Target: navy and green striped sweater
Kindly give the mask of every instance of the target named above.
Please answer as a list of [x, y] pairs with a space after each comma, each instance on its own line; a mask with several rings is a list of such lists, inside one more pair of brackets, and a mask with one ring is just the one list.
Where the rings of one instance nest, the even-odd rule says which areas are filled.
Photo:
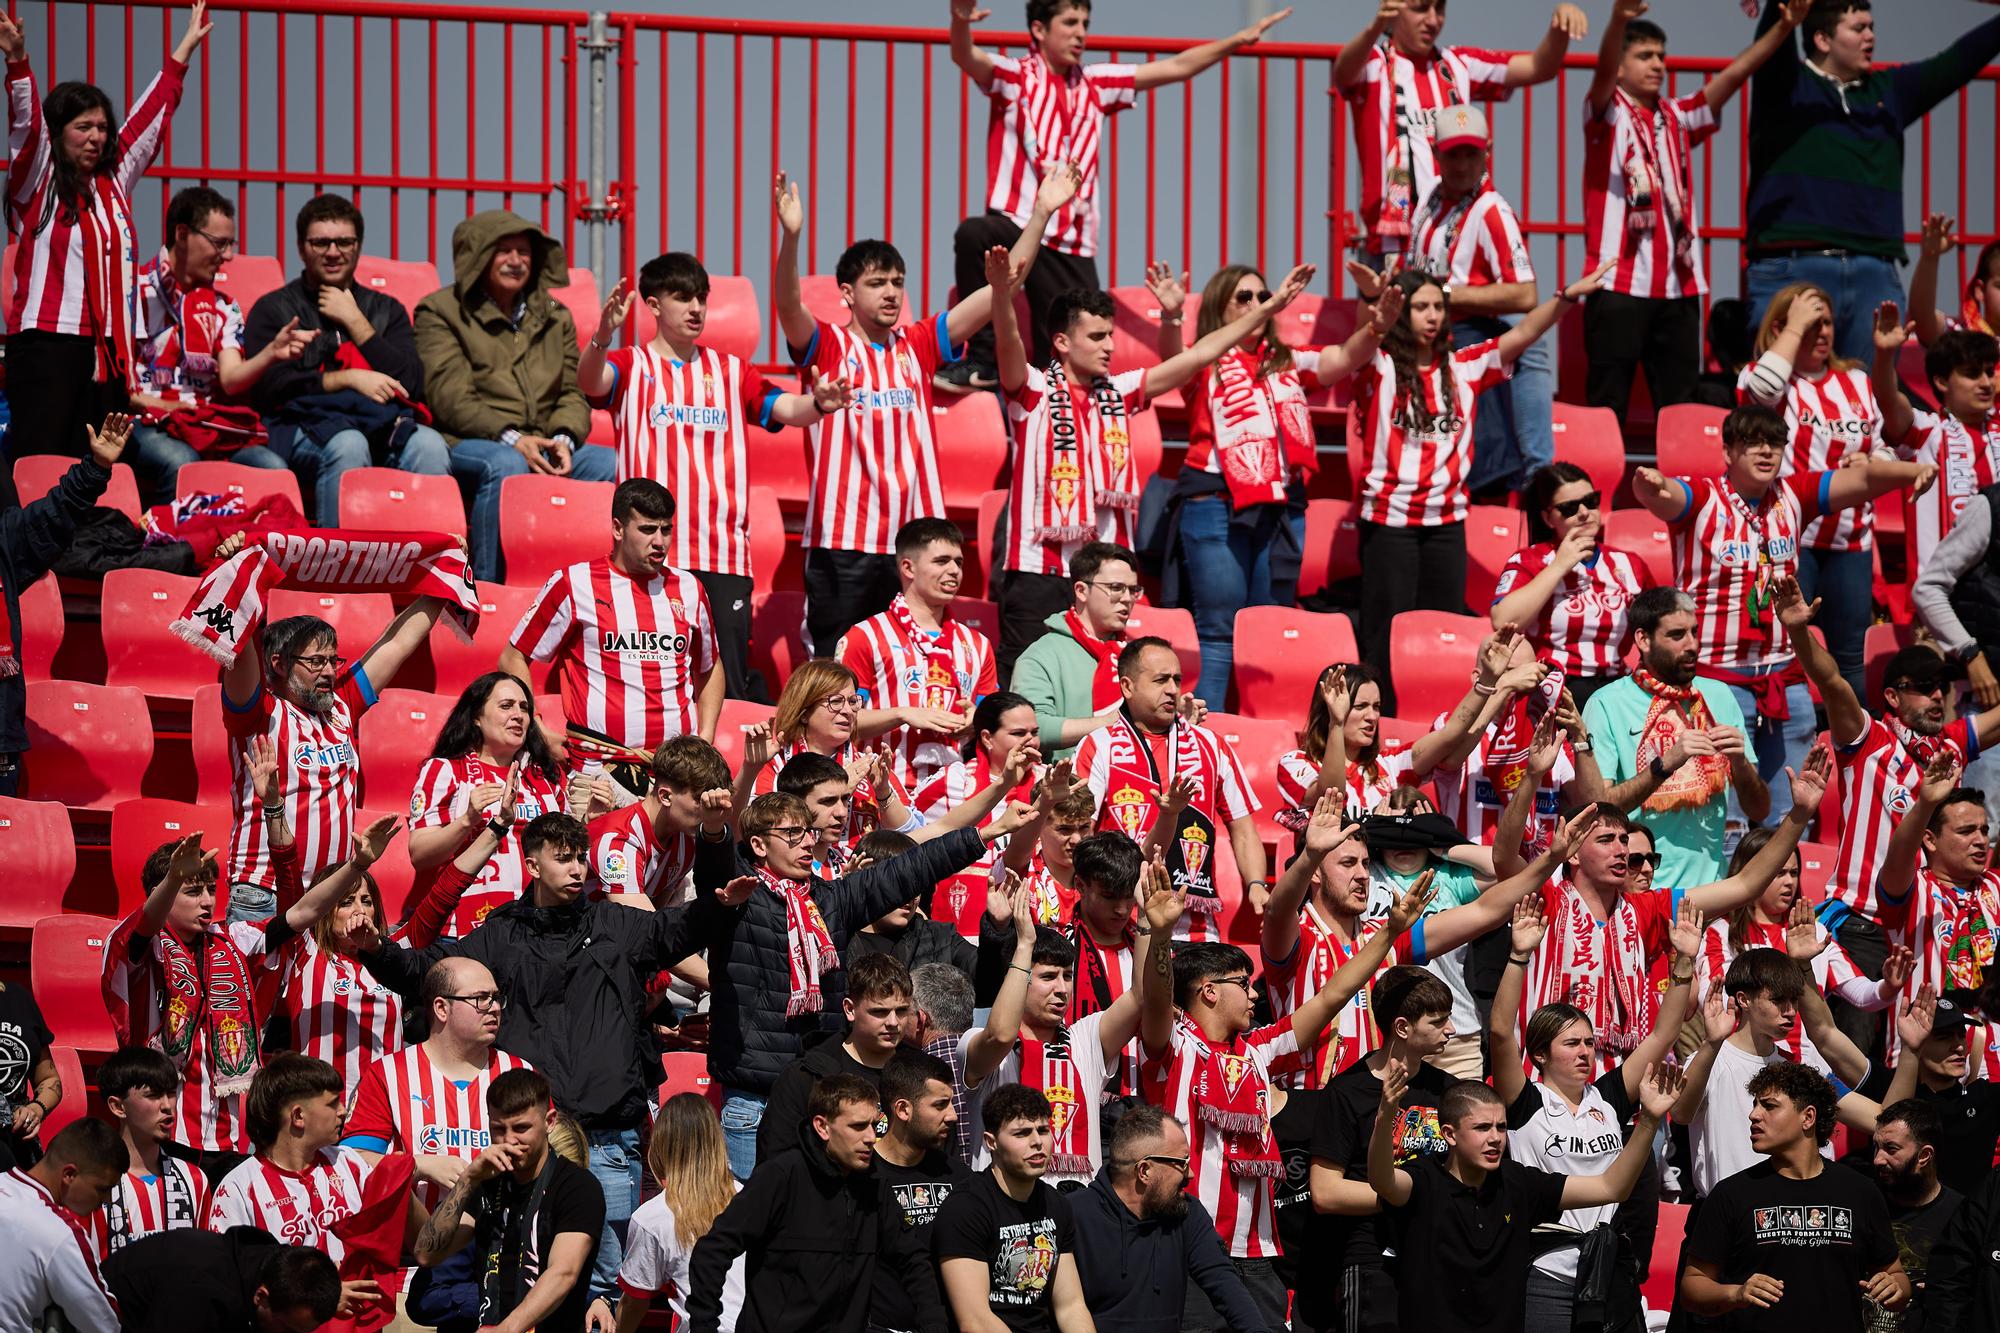
[[[2000, 16], [1975, 27], [1952, 46], [1928, 59], [1872, 72], [1844, 88], [1804, 64], [1797, 41], [1786, 41], [1752, 80], [1750, 124], [1750, 180], [1746, 222], [1750, 250], [1841, 248], [1897, 260], [1905, 256], [1903, 196], [1905, 130], [1970, 80], [2000, 52]], [[1758, 30], [1760, 34], [1779, 20], [1780, 0], [1768, 0]], [[1968, 160], [1967, 170], [1991, 171], [1991, 161], [1978, 168]]]

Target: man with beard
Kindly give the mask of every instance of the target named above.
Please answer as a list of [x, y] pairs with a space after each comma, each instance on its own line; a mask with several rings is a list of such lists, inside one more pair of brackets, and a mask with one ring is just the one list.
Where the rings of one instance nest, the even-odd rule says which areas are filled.
[[[1990, 745], [2000, 742], [2000, 707], [1946, 723], [1946, 664], [1930, 647], [1913, 645], [1892, 655], [1883, 674], [1882, 716], [1872, 718], [1839, 672], [1831, 655], [1809, 632], [1817, 602], [1806, 601], [1795, 579], [1776, 584], [1774, 608], [1804, 669], [1824, 699], [1839, 774], [1841, 841], [1820, 919], [1866, 976], [1880, 978], [1895, 917], [1918, 906], [1907, 902], [1909, 875], [1890, 875], [1892, 837], [1899, 824], [1928, 824], [1928, 813], [1915, 810], [1926, 767], [1943, 753], [1962, 769]], [[1882, 1050], [1880, 1016], [1836, 1000], [1831, 1007], [1842, 1030], [1873, 1058]], [[1980, 875], [1953, 882], [1970, 888]], [[1942, 978], [1928, 977], [1941, 990], [1948, 989]]]
[[1970, 1196], [1990, 1170], [2000, 1138], [2000, 1085], [1983, 1079], [1968, 1081], [1967, 1029], [1978, 1020], [1962, 1006], [1947, 998], [1939, 998], [1930, 1035], [1908, 1053], [1918, 1066], [1912, 1099], [1936, 1115], [1940, 1123], [1928, 1140], [1934, 1146], [1935, 1176], [1949, 1188]]
[[1907, 1099], [1884, 1108], [1878, 1118], [1874, 1139], [1873, 1165], [1876, 1179], [1888, 1203], [1891, 1225], [1904, 1268], [1915, 1288], [1911, 1305], [1901, 1313], [1871, 1309], [1870, 1332], [1915, 1333], [1928, 1327], [1925, 1317], [1926, 1278], [1931, 1251], [1964, 1198], [1960, 1192], [1939, 1183], [1939, 1142], [1944, 1126], [1938, 1110], [1920, 1099]]
[[[957, 1124], [953, 1067], [941, 1058], [906, 1047], [896, 1052], [880, 1072], [881, 1110], [888, 1129], [875, 1144], [875, 1173], [882, 1182], [887, 1201], [900, 1211], [904, 1227], [919, 1248], [928, 1254], [931, 1226], [955, 1189], [973, 1180], [973, 1171], [950, 1149]], [[901, 1284], [885, 1281], [874, 1284], [869, 1314], [870, 1330], [912, 1329], [916, 1325], [916, 1311]]]
[[1078, 1273], [1097, 1333], [1127, 1333], [1180, 1327], [1189, 1280], [1198, 1285], [1236, 1333], [1260, 1333], [1267, 1325], [1227, 1257], [1206, 1208], [1184, 1191], [1191, 1151], [1184, 1125], [1154, 1105], [1136, 1105], [1125, 1110], [1105, 1136], [1106, 1164], [1087, 1188], [1068, 1195], [1078, 1239]]
[[1675, 587], [1647, 588], [1632, 600], [1628, 614], [1640, 660], [1633, 673], [1594, 693], [1583, 712], [1603, 777], [1615, 785], [1641, 776], [1651, 780], [1652, 789], [1625, 794], [1636, 819], [1652, 830], [1661, 859], [1657, 875], [1666, 886], [1685, 886], [1712, 882], [1726, 874], [1725, 830], [1732, 788], [1746, 818], [1759, 823], [1770, 813], [1771, 798], [1747, 735], [1743, 711], [1729, 688], [1719, 680], [1696, 675], [1700, 650], [1694, 599]]

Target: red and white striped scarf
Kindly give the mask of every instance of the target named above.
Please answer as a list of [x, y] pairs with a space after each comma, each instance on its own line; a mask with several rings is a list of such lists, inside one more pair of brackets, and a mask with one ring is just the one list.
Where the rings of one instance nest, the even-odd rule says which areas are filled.
[[924, 661], [920, 701], [921, 706], [955, 713], [961, 710], [965, 701], [960, 687], [954, 652], [955, 632], [954, 620], [948, 607], [939, 613], [939, 628], [936, 634], [929, 634], [916, 624], [905, 596], [898, 592], [888, 608], [889, 618], [912, 652]]
[[1682, 192], [1683, 175], [1686, 168], [1687, 146], [1677, 117], [1663, 102], [1654, 107], [1649, 116], [1626, 92], [1613, 90], [1627, 117], [1630, 130], [1628, 149], [1623, 165], [1626, 179], [1627, 228], [1634, 232], [1652, 232], [1657, 226], [1662, 208], [1673, 231], [1674, 258], [1677, 268], [1688, 268], [1691, 259], [1693, 238], [1686, 221], [1687, 202]]
[[1635, 907], [1623, 895], [1600, 927], [1573, 886], [1562, 882], [1541, 951], [1542, 977], [1535, 1006], [1564, 1001], [1582, 1010], [1590, 1018], [1601, 1048], [1629, 1055], [1652, 1029], [1656, 995], [1648, 980], [1648, 962]]
[[1193, 1022], [1182, 1016], [1182, 1034], [1195, 1065], [1189, 1094], [1200, 1119], [1222, 1133], [1224, 1159], [1232, 1175], [1277, 1178], [1283, 1175], [1283, 1163], [1270, 1127], [1270, 1084], [1253, 1056], [1210, 1044]]
[[1108, 379], [1099, 378], [1089, 389], [1100, 424], [1100, 447], [1091, 448], [1076, 417], [1070, 381], [1059, 359], [1046, 370], [1048, 428], [1040, 441], [1028, 441], [1020, 456], [1023, 475], [1024, 509], [1033, 516], [1035, 541], [1064, 543], [1088, 540], [1096, 534], [1096, 506], [1137, 511], [1140, 483], [1126, 419], [1126, 400]]
[[206, 1052], [215, 1072], [211, 1092], [219, 1100], [248, 1090], [258, 1067], [259, 1023], [253, 1006], [253, 986], [247, 961], [228, 936], [215, 929], [204, 933], [192, 949], [169, 928], [158, 934], [164, 982], [161, 1021], [154, 1043], [180, 1069], [191, 1059], [196, 1031], [207, 1030]]
[[208, 573], [171, 629], [176, 635], [224, 667], [234, 663], [254, 628], [263, 622], [267, 594], [280, 587], [312, 592], [380, 591], [443, 598], [449, 605], [446, 618], [465, 642], [470, 642], [479, 616], [479, 598], [460, 539], [443, 533], [396, 533], [335, 529], [306, 532], [272, 532]]
[[1045, 1042], [1023, 1035], [1019, 1040], [1020, 1082], [1043, 1093], [1051, 1108], [1051, 1174], [1068, 1176], [1091, 1175], [1097, 1168], [1090, 1158], [1091, 1128], [1103, 1090], [1081, 1086], [1080, 1072], [1070, 1056], [1070, 1031], [1065, 1027], [1053, 1041]]
[[786, 1017], [818, 1013], [823, 1009], [821, 973], [841, 969], [842, 963], [807, 883], [788, 880], [759, 865], [757, 875], [765, 888], [782, 899], [786, 916], [787, 951], [790, 992]]
[[1270, 389], [1270, 381], [1259, 375], [1262, 343], [1255, 350], [1233, 349], [1217, 361], [1211, 369], [1208, 402], [1219, 469], [1225, 481], [1235, 510], [1286, 500], [1286, 459], [1294, 452], [1288, 439], [1291, 424]]

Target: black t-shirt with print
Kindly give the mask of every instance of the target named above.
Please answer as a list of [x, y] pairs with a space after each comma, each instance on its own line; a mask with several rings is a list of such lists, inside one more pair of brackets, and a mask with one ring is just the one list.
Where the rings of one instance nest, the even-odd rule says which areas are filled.
[[13, 1111], [34, 1098], [33, 1069], [47, 1056], [54, 1037], [28, 987], [22, 984], [0, 985], [0, 1170], [31, 1163], [40, 1155], [35, 1151], [17, 1152], [17, 1147], [26, 1147], [25, 1139], [16, 1139], [11, 1130]]
[[975, 1258], [989, 1265], [989, 1312], [1015, 1333], [1054, 1333], [1052, 1290], [1059, 1263], [1076, 1248], [1071, 1210], [1056, 1189], [1039, 1182], [1027, 1202], [1017, 1202], [1003, 1191], [990, 1170], [978, 1173], [968, 1184], [955, 1188], [933, 1223], [932, 1242], [939, 1263], [955, 1258]]
[[[886, 1200], [895, 1206], [884, 1211], [885, 1221], [898, 1217], [920, 1250], [928, 1254], [931, 1230], [944, 1205], [956, 1189], [970, 1182], [975, 1175], [965, 1163], [948, 1152], [934, 1152], [912, 1167], [898, 1166], [877, 1153], [873, 1173], [880, 1180]], [[896, 1275], [878, 1268], [871, 1292], [869, 1324], [890, 1329], [915, 1329], [918, 1315]]]
[[1310, 1263], [1311, 1257], [1327, 1253], [1327, 1245], [1339, 1243], [1331, 1230], [1332, 1220], [1313, 1211], [1310, 1195], [1310, 1172], [1313, 1128], [1325, 1093], [1323, 1089], [1286, 1091], [1284, 1104], [1272, 1120], [1272, 1132], [1281, 1157], [1284, 1175], [1274, 1189], [1275, 1222], [1281, 1253], [1274, 1261], [1274, 1269], [1289, 1288], [1299, 1289], [1301, 1269]]
[[1949, 1188], [1940, 1187], [1938, 1195], [1927, 1204], [1912, 1206], [1889, 1203], [1891, 1225], [1904, 1270], [1916, 1289], [1909, 1305], [1901, 1312], [1889, 1311], [1868, 1302], [1870, 1322], [1866, 1325], [1867, 1333], [1922, 1333], [1926, 1326], [1923, 1287], [1927, 1277], [1929, 1256], [1946, 1225], [1964, 1200], [1964, 1196]]
[[1784, 1297], [1772, 1308], [1748, 1307], [1719, 1318], [1715, 1327], [1734, 1333], [1825, 1333], [1864, 1327], [1865, 1305], [1861, 1283], [1899, 1253], [1886, 1204], [1873, 1181], [1840, 1164], [1828, 1163], [1811, 1179], [1795, 1180], [1782, 1175], [1769, 1160], [1719, 1181], [1698, 1211], [1686, 1243], [1685, 1260], [1713, 1265], [1721, 1282], [1732, 1285], [1760, 1272], [1783, 1283]]
[[[1369, 1147], [1381, 1098], [1382, 1082], [1363, 1059], [1341, 1071], [1327, 1085], [1315, 1119], [1311, 1140], [1311, 1157], [1343, 1167], [1347, 1181], [1366, 1182]], [[1458, 1079], [1430, 1064], [1420, 1064], [1403, 1098], [1402, 1122], [1395, 1139], [1397, 1165], [1407, 1166], [1418, 1157], [1444, 1158], [1447, 1149], [1438, 1121], [1437, 1106]], [[1377, 1216], [1333, 1217], [1328, 1239], [1334, 1244], [1315, 1255], [1319, 1277], [1331, 1287], [1337, 1287], [1343, 1265], [1381, 1265], [1384, 1245]]]
[[510, 1176], [488, 1181], [473, 1196], [475, 1272], [481, 1286], [480, 1326], [500, 1324], [518, 1306], [544, 1270], [554, 1238], [565, 1233], [583, 1233], [589, 1237], [589, 1249], [577, 1279], [561, 1304], [537, 1325], [538, 1333], [582, 1333], [589, 1302], [589, 1277], [605, 1222], [606, 1207], [602, 1188], [590, 1172], [550, 1152], [547, 1174], [543, 1181], [516, 1182]]
[[1504, 1158], [1476, 1189], [1449, 1174], [1441, 1157], [1421, 1157], [1404, 1167], [1413, 1184], [1409, 1202], [1387, 1214], [1387, 1230], [1397, 1241], [1398, 1318], [1404, 1328], [1450, 1330], [1454, 1333], [1519, 1333], [1524, 1328], [1527, 1275], [1536, 1244], [1533, 1227], [1560, 1219], [1566, 1177]]

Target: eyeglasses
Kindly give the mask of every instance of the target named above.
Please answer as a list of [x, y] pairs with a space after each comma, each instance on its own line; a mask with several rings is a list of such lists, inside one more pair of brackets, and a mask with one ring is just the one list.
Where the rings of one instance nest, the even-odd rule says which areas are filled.
[[220, 237], [195, 229], [193, 233], [199, 236], [217, 251], [225, 254], [234, 253], [238, 245], [238, 240], [233, 237]]
[[1582, 509], [1597, 509], [1601, 507], [1601, 491], [1593, 490], [1585, 495], [1571, 500], [1552, 503], [1551, 508], [1561, 517], [1567, 519], [1573, 516]]
[[831, 711], [853, 711], [860, 708], [862, 701], [858, 695], [842, 695], [840, 696], [831, 696], [820, 701], [820, 705]]
[[1209, 978], [1209, 984], [1218, 985], [1227, 984], [1241, 987], [1247, 997], [1252, 992], [1252, 981], [1250, 977], [1246, 976], [1219, 977]]
[[462, 995], [448, 994], [441, 997], [448, 1000], [465, 1002], [477, 1012], [491, 1012], [505, 1009], [507, 1005], [506, 995], [496, 992], [486, 991]]
[[304, 248], [319, 253], [327, 253], [335, 251], [346, 253], [358, 250], [361, 238], [354, 236], [343, 237], [308, 237], [303, 242]]
[[1175, 1157], [1161, 1155], [1146, 1155], [1138, 1161], [1156, 1163], [1172, 1167], [1185, 1177], [1189, 1172], [1191, 1156]]
[[766, 837], [776, 837], [794, 847], [802, 845], [814, 836], [814, 830], [803, 826], [780, 825], [769, 828], [765, 833]]
[[1273, 300], [1273, 295], [1268, 289], [1256, 292], [1240, 291], [1231, 294], [1231, 304], [1259, 303]]
[[336, 670], [347, 661], [346, 657], [336, 654], [295, 655], [293, 661], [314, 671], [332, 669]]
[[1101, 581], [1091, 581], [1088, 586], [1099, 589], [1114, 601], [1135, 601], [1143, 589], [1138, 585], [1132, 584], [1109, 583]]

